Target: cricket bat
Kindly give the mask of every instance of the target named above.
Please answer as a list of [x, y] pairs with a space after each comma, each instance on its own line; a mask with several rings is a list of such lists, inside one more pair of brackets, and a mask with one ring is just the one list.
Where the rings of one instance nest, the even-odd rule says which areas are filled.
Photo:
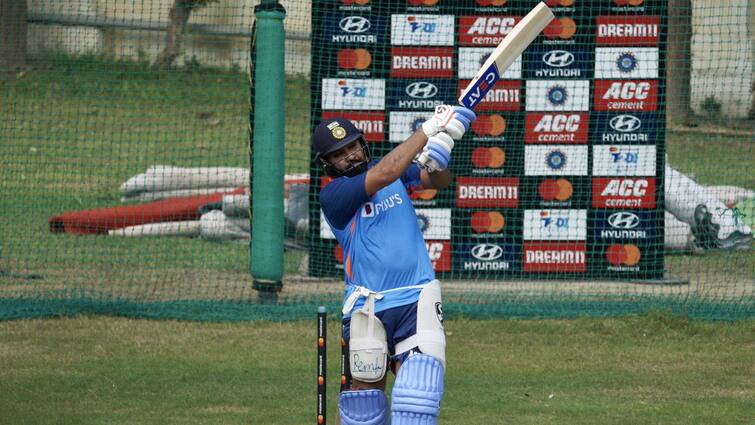
[[474, 109], [501, 77], [506, 70], [523, 52], [549, 23], [554, 19], [554, 15], [545, 3], [541, 2], [530, 11], [505, 37], [501, 43], [494, 50], [478, 72], [463, 91], [458, 99], [460, 104], [470, 109]]

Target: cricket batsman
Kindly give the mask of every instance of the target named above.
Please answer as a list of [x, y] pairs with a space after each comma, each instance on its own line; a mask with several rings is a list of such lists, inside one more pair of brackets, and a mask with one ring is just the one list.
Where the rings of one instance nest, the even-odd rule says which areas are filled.
[[[405, 141], [379, 160], [372, 158], [362, 133], [348, 119], [338, 118], [324, 121], [316, 127], [313, 137], [314, 159], [333, 180], [320, 192], [320, 204], [326, 220], [344, 251], [345, 286], [343, 311], [344, 337], [349, 346], [349, 365], [353, 380], [352, 388], [340, 394], [338, 406], [341, 425], [436, 425], [444, 390], [445, 346], [440, 283], [436, 278], [407, 188], [420, 184], [427, 189], [443, 189], [451, 183], [452, 175], [448, 169], [454, 142], [460, 140], [476, 117], [473, 111], [464, 107], [441, 105], [436, 108], [434, 116], [425, 122]], [[385, 387], [388, 366], [396, 375], [389, 414]]]

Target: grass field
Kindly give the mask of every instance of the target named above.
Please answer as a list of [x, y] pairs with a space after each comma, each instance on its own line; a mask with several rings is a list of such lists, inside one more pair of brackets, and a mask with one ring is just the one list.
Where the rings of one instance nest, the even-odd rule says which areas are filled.
[[[280, 323], [258, 322], [232, 324], [134, 320], [105, 317], [88, 317], [0, 322], [0, 423], [17, 425], [54, 424], [210, 424], [293, 425], [315, 423], [315, 317], [310, 321]], [[448, 321], [448, 373], [440, 423], [449, 425], [544, 424], [627, 425], [645, 424], [684, 425], [727, 425], [752, 423], [755, 410], [755, 323], [751, 320], [731, 323], [692, 321], [659, 313], [618, 319]], [[339, 327], [335, 321], [329, 321], [329, 424], [334, 424], [338, 366], [336, 337]]]
[[[119, 184], [157, 163], [184, 166], [247, 166], [248, 81], [245, 73], [197, 67], [154, 74], [140, 63], [112, 63], [96, 58], [53, 57], [22, 73], [0, 76], [0, 215], [0, 298], [42, 293], [53, 299], [73, 295], [146, 300], [207, 299], [245, 301], [256, 296], [249, 288], [249, 252], [246, 244], [218, 244], [196, 239], [161, 238], [131, 239], [50, 234], [46, 220], [57, 212], [120, 205]], [[0, 424], [311, 424], [314, 410], [314, 324], [309, 322], [216, 324], [134, 320], [106, 317], [0, 321]], [[442, 424], [741, 424], [754, 422], [755, 323], [751, 320], [732, 323], [694, 321], [661, 314], [618, 319], [449, 321], [449, 370]], [[752, 167], [753, 138], [668, 132], [667, 150], [671, 164], [707, 184], [730, 184], [755, 189]], [[666, 258], [667, 274], [692, 281], [691, 289], [678, 292], [681, 299], [695, 295], [752, 300], [753, 253], [717, 253], [703, 256], [675, 255]], [[308, 172], [309, 89], [307, 80], [289, 79], [286, 83], [286, 172]], [[286, 255], [286, 276], [297, 275], [304, 255], [295, 251]], [[335, 402], [336, 361], [331, 361], [331, 402]], [[562, 295], [553, 289], [545, 296], [558, 303]], [[335, 344], [331, 344], [330, 360], [336, 360]], [[330, 335], [337, 333], [337, 323], [331, 322]], [[749, 287], [735, 286], [750, 277]]]

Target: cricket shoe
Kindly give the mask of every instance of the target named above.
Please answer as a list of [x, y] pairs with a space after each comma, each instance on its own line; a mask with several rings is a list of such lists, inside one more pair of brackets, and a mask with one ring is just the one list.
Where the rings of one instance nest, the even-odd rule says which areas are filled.
[[741, 221], [742, 214], [737, 208], [716, 208], [712, 213], [705, 204], [699, 204], [695, 210], [694, 217], [695, 224], [690, 227], [695, 238], [695, 245], [696, 251], [715, 250], [751, 250], [752, 229]]

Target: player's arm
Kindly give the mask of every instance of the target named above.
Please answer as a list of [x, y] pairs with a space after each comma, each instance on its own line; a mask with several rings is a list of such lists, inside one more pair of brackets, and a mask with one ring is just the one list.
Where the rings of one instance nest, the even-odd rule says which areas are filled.
[[422, 129], [418, 129], [405, 141], [392, 150], [367, 172], [365, 179], [365, 189], [368, 194], [373, 194], [390, 184], [400, 177], [409, 166], [414, 158], [422, 151], [428, 139]]
[[[466, 108], [442, 105], [437, 107], [434, 116], [428, 120], [405, 141], [390, 152], [376, 165], [367, 172], [365, 179], [365, 189], [368, 194], [373, 194], [400, 178], [415, 158], [419, 166], [428, 173], [435, 173], [446, 169], [450, 160], [450, 156], [454, 141], [462, 138], [464, 133], [476, 118], [475, 113]], [[448, 176], [438, 175], [436, 183], [441, 185], [446, 177], [449, 181], [442, 187], [446, 187], [450, 182], [450, 172]], [[426, 181], [434, 187], [433, 178], [428, 177]]]

